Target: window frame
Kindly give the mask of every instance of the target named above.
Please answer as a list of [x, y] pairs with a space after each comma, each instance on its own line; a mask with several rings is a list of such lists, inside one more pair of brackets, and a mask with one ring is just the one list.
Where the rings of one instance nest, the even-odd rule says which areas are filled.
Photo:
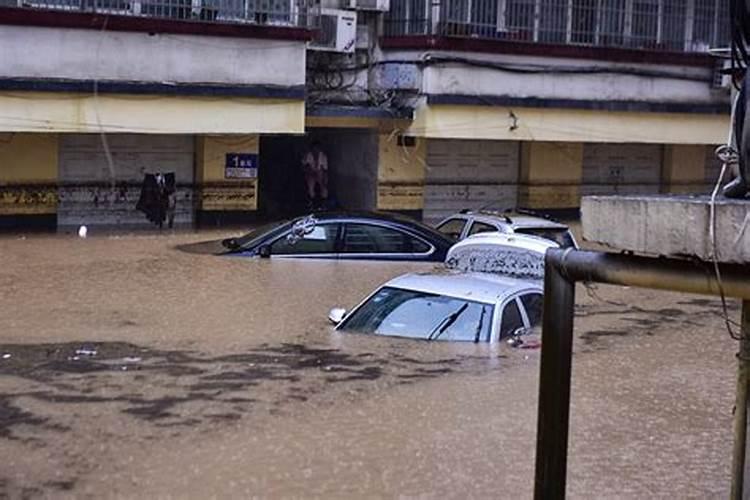
[[440, 222], [435, 228], [439, 232], [447, 237], [447, 234], [442, 232], [439, 228], [445, 224], [455, 220], [463, 221], [463, 228], [462, 226], [458, 239], [455, 241], [460, 241], [464, 239], [467, 235], [467, 231], [469, 226], [473, 223], [474, 219], [472, 217], [458, 216], [453, 215], [447, 218]]
[[493, 342], [499, 342], [503, 339], [500, 338], [502, 317], [505, 308], [511, 301], [515, 301], [521, 316], [524, 328], [531, 328], [526, 309], [520, 298], [523, 295], [533, 293], [544, 295], [543, 290], [536, 288], [525, 288], [515, 292], [498, 303], [496, 310], [497, 319], [493, 330]]
[[338, 258], [340, 251], [343, 223], [340, 221], [333, 221], [324, 221], [316, 223], [315, 227], [324, 226], [337, 226], [336, 233], [333, 244], [333, 252], [311, 253], [289, 254], [274, 254], [272, 249], [273, 245], [291, 233], [293, 227], [291, 227], [275, 237], [271, 240], [258, 245], [258, 247], [267, 246], [271, 249], [270, 258]]
[[[376, 221], [367, 221], [349, 220], [340, 222], [341, 226], [338, 235], [339, 244], [337, 248], [339, 257], [343, 259], [359, 259], [385, 257], [412, 257], [417, 256], [426, 257], [433, 254], [436, 250], [435, 246], [424, 238], [405, 229], [388, 224], [381, 223]], [[427, 252], [383, 252], [351, 253], [345, 251], [346, 237], [346, 232], [349, 225], [364, 225], [382, 228], [400, 233], [401, 235], [415, 239], [425, 244], [428, 248]]]

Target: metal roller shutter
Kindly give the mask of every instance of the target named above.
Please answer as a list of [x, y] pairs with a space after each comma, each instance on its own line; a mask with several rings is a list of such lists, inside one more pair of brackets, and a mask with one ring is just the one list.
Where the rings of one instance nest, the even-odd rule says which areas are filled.
[[111, 188], [112, 177], [100, 134], [68, 134], [61, 136], [59, 164], [59, 191], [58, 226], [96, 225], [111, 226], [119, 225], [144, 226], [149, 224], [144, 215], [135, 209], [140, 193], [144, 173], [174, 172], [178, 186], [175, 225], [190, 225], [194, 219], [194, 137], [185, 135], [154, 135], [122, 134], [108, 135], [107, 139], [113, 162], [115, 189]]
[[427, 169], [425, 179], [424, 204], [424, 220], [429, 223], [434, 223], [462, 209], [477, 208], [491, 204], [496, 207], [515, 207], [517, 199], [518, 169], [519, 161], [519, 143], [514, 141], [433, 140], [427, 142]]
[[584, 147], [583, 160], [583, 176], [581, 189], [582, 195], [617, 194], [648, 194], [659, 193], [660, 187], [662, 156], [662, 146], [651, 144], [593, 144], [586, 143]]

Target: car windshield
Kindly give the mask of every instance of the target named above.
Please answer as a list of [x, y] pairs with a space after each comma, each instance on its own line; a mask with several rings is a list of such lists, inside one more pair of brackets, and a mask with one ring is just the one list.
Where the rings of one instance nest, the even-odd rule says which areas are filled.
[[342, 329], [361, 333], [424, 339], [455, 341], [489, 341], [494, 309], [494, 305], [441, 295], [389, 287], [384, 287], [372, 296], [344, 322]]
[[543, 238], [556, 242], [562, 248], [575, 247], [575, 241], [567, 228], [541, 228], [528, 227], [524, 228], [518, 228], [514, 231], [518, 233], [526, 234]]

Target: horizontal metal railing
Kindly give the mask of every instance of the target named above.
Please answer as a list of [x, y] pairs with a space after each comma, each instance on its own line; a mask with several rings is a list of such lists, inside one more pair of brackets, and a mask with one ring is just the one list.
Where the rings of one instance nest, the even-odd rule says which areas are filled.
[[421, 35], [440, 35], [574, 45], [629, 48], [689, 52], [704, 52], [710, 48], [727, 46], [729, 38], [728, 0], [393, 0], [385, 24], [386, 36]]
[[319, 22], [320, 6], [313, 0], [0, 0], [0, 6], [47, 10], [62, 12], [92, 13], [101, 14], [219, 23], [244, 24], [253, 24], [308, 28], [316, 28]]

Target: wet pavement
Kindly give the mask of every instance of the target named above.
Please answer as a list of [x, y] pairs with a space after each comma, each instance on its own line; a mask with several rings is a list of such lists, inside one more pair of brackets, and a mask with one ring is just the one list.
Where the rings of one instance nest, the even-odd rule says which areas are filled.
[[[80, 239], [67, 235], [0, 238], [0, 450], [0, 498], [63, 497], [361, 497], [530, 498], [533, 486], [539, 351], [512, 349], [505, 345], [479, 345], [378, 338], [334, 332], [326, 322], [327, 311], [336, 304], [351, 308], [377, 285], [405, 271], [430, 269], [432, 264], [252, 260], [185, 253], [174, 247], [229, 234], [208, 232], [105, 236]], [[727, 497], [729, 485], [735, 344], [723, 329], [718, 299], [602, 286], [594, 290], [578, 289], [568, 489], [573, 498]]]

